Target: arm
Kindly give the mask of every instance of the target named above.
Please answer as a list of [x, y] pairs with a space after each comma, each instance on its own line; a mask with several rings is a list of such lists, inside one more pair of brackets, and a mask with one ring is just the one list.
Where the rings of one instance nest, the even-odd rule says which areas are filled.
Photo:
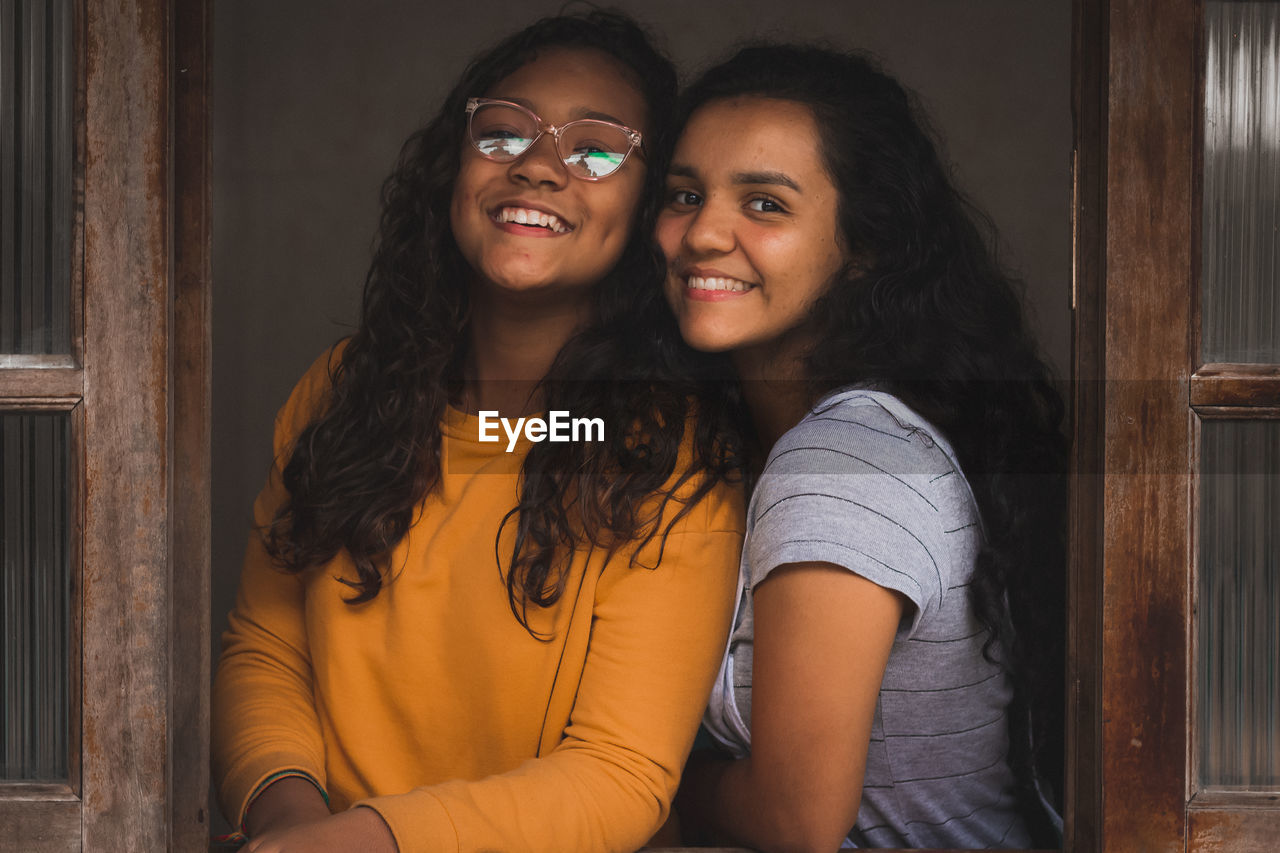
[[260, 797], [288, 778], [260, 790], [279, 771], [298, 771], [313, 780], [293, 779], [310, 788], [328, 814], [321, 792], [325, 784], [324, 750], [313, 699], [311, 663], [305, 628], [303, 583], [298, 576], [285, 574], [273, 567], [257, 533], [251, 535], [240, 583], [213, 685], [211, 708], [211, 753], [213, 774], [224, 813], [234, 825], [253, 829], [244, 819], [252, 797]]
[[331, 816], [320, 792], [308, 781], [295, 777], [278, 780], [266, 788], [253, 800], [246, 823], [251, 839], [245, 847], [246, 853], [344, 853], [355, 849], [366, 853], [396, 853], [397, 849], [389, 829], [376, 813], [369, 809], [356, 808]]
[[[286, 496], [280, 473], [295, 436], [304, 427], [329, 388], [329, 364], [337, 355], [336, 349], [321, 356], [299, 382], [276, 418], [273, 445], [274, 461], [266, 484], [254, 504], [255, 529], [250, 535], [236, 599], [213, 684], [211, 707], [211, 770], [224, 814], [238, 828], [260, 831], [329, 815], [324, 796], [324, 751], [313, 696], [311, 659], [305, 621], [305, 592], [301, 578], [275, 568], [257, 530], [269, 523]], [[282, 771], [295, 771], [311, 779], [287, 778], [271, 782]], [[276, 799], [282, 791], [300, 790], [302, 796]], [[251, 820], [245, 820], [251, 799], [255, 806]]]
[[681, 808], [717, 837], [763, 850], [833, 850], [857, 819], [869, 737], [882, 677], [907, 602], [904, 596], [828, 563], [796, 563], [776, 568], [754, 593], [755, 629], [752, 681], [752, 753], [738, 762], [701, 754], [687, 769], [681, 792]]
[[[504, 774], [473, 781], [456, 781], [364, 801], [388, 821], [402, 850], [633, 850], [644, 844], [664, 819], [723, 650], [731, 615], [741, 534], [734, 529], [720, 533], [714, 528], [671, 532], [660, 568], [628, 567], [626, 553], [615, 556], [600, 578], [589, 614], [591, 633], [583, 672], [564, 738], [553, 750]], [[722, 492], [709, 495], [703, 502], [727, 506]]]

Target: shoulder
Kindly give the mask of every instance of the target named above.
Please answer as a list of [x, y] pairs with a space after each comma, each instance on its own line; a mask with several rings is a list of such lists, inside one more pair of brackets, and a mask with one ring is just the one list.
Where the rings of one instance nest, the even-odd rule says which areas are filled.
[[776, 566], [791, 562], [820, 561], [842, 566], [882, 586], [903, 592], [917, 607], [917, 616], [933, 607], [966, 563], [955, 549], [954, 531], [976, 527], [976, 505], [942, 435], [895, 397], [878, 391], [847, 391], [827, 398], [776, 443], [755, 489], [749, 514], [748, 550], [752, 584], [759, 583]]
[[882, 392], [855, 390], [836, 393], [821, 402], [775, 444], [759, 480], [756, 513], [763, 513], [780, 500], [799, 494], [818, 494], [833, 500], [851, 500], [867, 506], [892, 505], [894, 514], [927, 519], [939, 511], [935, 495], [958, 487], [965, 494], [968, 490], [948, 445], [938, 431], [894, 396]]
[[887, 393], [865, 390], [851, 390], [832, 395], [823, 400], [776, 443], [766, 466], [766, 473], [781, 474], [801, 472], [828, 473], [879, 471], [883, 473], [910, 474], [939, 473], [952, 467], [946, 445], [939, 432], [897, 398]]

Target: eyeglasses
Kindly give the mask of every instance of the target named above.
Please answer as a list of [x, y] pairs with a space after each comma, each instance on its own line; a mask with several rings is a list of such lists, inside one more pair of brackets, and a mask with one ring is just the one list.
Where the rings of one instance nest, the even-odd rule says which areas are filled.
[[559, 126], [551, 125], [527, 108], [511, 102], [485, 98], [470, 98], [467, 103], [469, 140], [477, 151], [487, 159], [498, 162], [511, 162], [522, 156], [546, 133], [550, 133], [554, 140], [557, 153], [570, 175], [584, 180], [597, 181], [619, 171], [632, 151], [642, 144], [642, 133], [614, 122], [592, 119], [573, 120]]

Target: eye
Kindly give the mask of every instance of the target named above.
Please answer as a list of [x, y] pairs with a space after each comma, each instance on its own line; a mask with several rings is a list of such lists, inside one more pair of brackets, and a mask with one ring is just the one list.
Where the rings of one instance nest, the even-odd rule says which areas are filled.
[[788, 211], [776, 200], [769, 197], [757, 197], [748, 201], [747, 205], [749, 209], [757, 212], [766, 213], [784, 213]]
[[669, 196], [669, 204], [673, 206], [684, 207], [695, 207], [700, 205], [703, 199], [700, 195], [693, 191], [685, 189], [679, 189], [671, 192]]
[[519, 127], [514, 124], [501, 121], [498, 116], [486, 116], [472, 120], [471, 133], [476, 139], [508, 139], [527, 138], [530, 134], [524, 129]]
[[575, 142], [573, 150], [575, 154], [584, 155], [595, 155], [609, 153], [615, 153], [612, 148], [608, 147], [605, 143], [594, 140], [583, 140]]

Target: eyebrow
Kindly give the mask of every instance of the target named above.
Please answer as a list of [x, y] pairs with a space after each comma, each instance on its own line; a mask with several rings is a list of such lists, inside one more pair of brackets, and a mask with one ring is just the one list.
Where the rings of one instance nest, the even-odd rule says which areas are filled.
[[743, 172], [735, 173], [732, 177], [734, 184], [756, 184], [775, 185], [787, 187], [797, 192], [802, 190], [794, 180], [784, 173], [776, 171], [760, 171], [758, 172]]
[[[733, 183], [741, 185], [770, 185], [787, 187], [797, 192], [802, 192], [800, 186], [790, 177], [783, 172], [775, 171], [753, 171], [732, 173], [731, 178]], [[683, 164], [675, 163], [668, 169], [670, 175], [694, 179], [699, 179], [698, 171], [694, 167]]]
[[[570, 111], [573, 120], [580, 119], [590, 119], [609, 122], [627, 127], [631, 127], [627, 123], [612, 115], [585, 107], [577, 107]], [[499, 98], [525, 107], [536, 114], [538, 113], [532, 102], [525, 98], [508, 96]]]

